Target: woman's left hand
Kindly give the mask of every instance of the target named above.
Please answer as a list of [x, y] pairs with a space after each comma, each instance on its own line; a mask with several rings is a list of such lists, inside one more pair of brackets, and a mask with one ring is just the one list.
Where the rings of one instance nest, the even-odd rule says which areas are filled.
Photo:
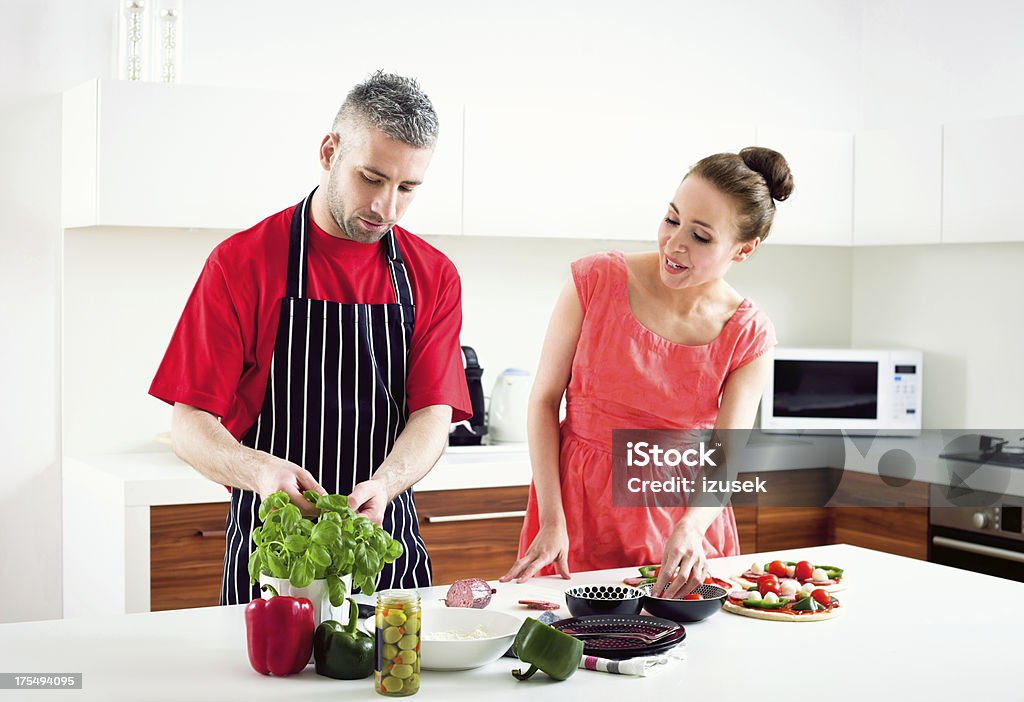
[[674, 528], [665, 546], [659, 574], [657, 580], [652, 589], [652, 593], [660, 593], [659, 597], [668, 598], [682, 597], [696, 589], [708, 575], [706, 557], [703, 544], [704, 532], [690, 520], [683, 518]]

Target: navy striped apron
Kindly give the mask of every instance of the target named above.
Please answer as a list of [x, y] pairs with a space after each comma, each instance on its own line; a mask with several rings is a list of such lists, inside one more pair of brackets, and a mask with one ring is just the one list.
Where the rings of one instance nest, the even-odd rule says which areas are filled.
[[[410, 281], [394, 233], [389, 230], [382, 240], [396, 300], [396, 304], [346, 304], [306, 298], [308, 225], [312, 192], [295, 210], [291, 223], [287, 293], [282, 302], [279, 324], [264, 403], [257, 420], [242, 441], [243, 445], [272, 454], [307, 469], [330, 494], [349, 494], [355, 484], [369, 479], [391, 450], [407, 419], [406, 388], [407, 357], [414, 323], [414, 307]], [[259, 585], [249, 585], [248, 556], [254, 549], [250, 533], [259, 524], [259, 494], [233, 487], [226, 527], [226, 546], [220, 604], [241, 604], [260, 597]], [[420, 531], [411, 487], [386, 506], [382, 527], [405, 546], [403, 557], [385, 566], [377, 581], [377, 589], [426, 587], [431, 585], [431, 567]]]

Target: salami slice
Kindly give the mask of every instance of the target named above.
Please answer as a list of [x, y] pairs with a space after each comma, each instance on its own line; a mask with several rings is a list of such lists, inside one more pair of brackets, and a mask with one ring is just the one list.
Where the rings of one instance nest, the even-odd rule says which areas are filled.
[[484, 608], [490, 603], [492, 595], [496, 592], [486, 581], [476, 578], [460, 579], [452, 584], [447, 593], [445, 601], [446, 606], [451, 607], [473, 608], [480, 609]]
[[545, 610], [553, 610], [561, 608], [559, 604], [553, 602], [538, 600], [527, 600], [518, 600], [519, 604], [526, 606], [528, 609]]

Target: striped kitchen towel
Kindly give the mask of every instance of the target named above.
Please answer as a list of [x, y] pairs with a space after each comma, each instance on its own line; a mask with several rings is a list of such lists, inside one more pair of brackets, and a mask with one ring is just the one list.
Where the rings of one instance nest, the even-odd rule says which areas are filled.
[[677, 661], [685, 660], [685, 642], [674, 647], [664, 654], [656, 656], [640, 657], [623, 660], [614, 660], [585, 655], [581, 660], [579, 667], [584, 669], [623, 675], [646, 676], [670, 666]]

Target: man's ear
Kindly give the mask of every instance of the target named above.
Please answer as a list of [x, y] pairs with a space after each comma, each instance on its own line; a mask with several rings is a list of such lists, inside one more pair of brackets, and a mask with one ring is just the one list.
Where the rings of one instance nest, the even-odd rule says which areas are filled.
[[754, 253], [760, 244], [760, 238], [757, 238], [743, 243], [737, 251], [732, 260], [735, 262], [739, 262], [744, 260]]
[[340, 147], [339, 137], [333, 133], [327, 133], [324, 137], [321, 143], [319, 154], [321, 166], [325, 171], [330, 171], [332, 159]]

